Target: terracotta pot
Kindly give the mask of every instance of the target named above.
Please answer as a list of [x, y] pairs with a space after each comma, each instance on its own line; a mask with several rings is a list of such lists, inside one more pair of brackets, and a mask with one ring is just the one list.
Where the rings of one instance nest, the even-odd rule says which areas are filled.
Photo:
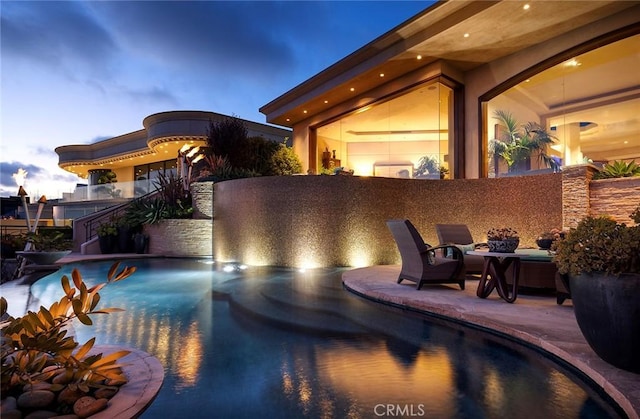
[[614, 276], [597, 273], [570, 276], [570, 286], [575, 315], [581, 331], [591, 348], [605, 361], [619, 368], [636, 373], [640, 373], [640, 301], [640, 274], [628, 273]]

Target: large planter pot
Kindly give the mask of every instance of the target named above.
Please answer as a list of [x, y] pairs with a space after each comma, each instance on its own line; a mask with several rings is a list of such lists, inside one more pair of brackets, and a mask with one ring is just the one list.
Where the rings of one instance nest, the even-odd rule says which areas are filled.
[[118, 228], [117, 243], [118, 251], [121, 253], [130, 253], [133, 248], [133, 236], [132, 229], [128, 227], [120, 226]]
[[117, 236], [113, 235], [105, 235], [103, 236], [99, 236], [98, 240], [99, 242], [100, 250], [102, 254], [109, 254], [114, 253], [117, 242]]
[[640, 305], [640, 274], [622, 274], [618, 276], [612, 276], [596, 273], [570, 277], [570, 286], [575, 315], [581, 331], [591, 348], [605, 361], [619, 368], [640, 374]]

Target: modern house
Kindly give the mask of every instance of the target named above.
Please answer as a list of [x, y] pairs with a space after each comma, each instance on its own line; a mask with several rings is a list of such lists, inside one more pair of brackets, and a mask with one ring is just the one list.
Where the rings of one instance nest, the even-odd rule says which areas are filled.
[[[505, 163], [492, 155], [491, 141], [501, 136], [494, 114], [496, 110], [508, 112], [522, 125], [529, 122], [538, 123], [557, 139], [545, 153], [563, 166], [585, 163], [640, 159], [640, 1], [534, 1], [440, 1], [262, 107], [267, 122], [293, 128], [293, 147], [308, 170], [319, 172], [326, 158], [363, 176], [414, 177], [418, 167], [426, 158], [447, 169], [451, 178], [475, 178], [499, 176], [508, 171]], [[533, 154], [524, 168], [533, 172], [546, 172]]]
[[[147, 116], [143, 121], [143, 129], [90, 144], [59, 146], [55, 150], [59, 157], [59, 167], [88, 180], [88, 187], [77, 187], [75, 193], [65, 195], [57, 207], [58, 213], [54, 218], [71, 219], [100, 209], [154, 190], [154, 182], [159, 174], [176, 170], [178, 152], [183, 146], [193, 147], [205, 145], [210, 124], [224, 120], [231, 117], [219, 113], [200, 111], [168, 111]], [[279, 142], [291, 137], [291, 130], [246, 120], [242, 120], [250, 137], [259, 136]]]

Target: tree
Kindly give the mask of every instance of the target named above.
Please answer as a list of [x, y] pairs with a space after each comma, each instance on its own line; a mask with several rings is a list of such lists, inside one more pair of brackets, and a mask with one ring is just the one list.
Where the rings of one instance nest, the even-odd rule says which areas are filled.
[[558, 164], [554, 158], [546, 153], [547, 147], [555, 143], [556, 138], [551, 135], [541, 126], [535, 122], [529, 122], [521, 126], [515, 118], [508, 111], [496, 110], [493, 116], [500, 121], [502, 133], [498, 138], [490, 140], [489, 146], [490, 155], [493, 157], [497, 172], [497, 163], [501, 158], [507, 165], [509, 173], [528, 170], [531, 156], [535, 153], [544, 166], [557, 170]]

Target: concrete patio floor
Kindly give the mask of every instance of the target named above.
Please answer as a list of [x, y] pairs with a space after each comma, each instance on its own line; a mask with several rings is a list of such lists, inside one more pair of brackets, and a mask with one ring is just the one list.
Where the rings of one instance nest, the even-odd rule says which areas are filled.
[[[563, 305], [557, 305], [555, 295], [534, 295], [520, 294], [515, 303], [510, 304], [502, 300], [495, 291], [486, 299], [476, 297], [477, 280], [472, 279], [466, 280], [466, 288], [463, 292], [457, 285], [424, 285], [420, 291], [415, 289], [415, 284], [406, 281], [401, 284], [395, 283], [400, 270], [400, 265], [385, 265], [349, 270], [342, 275], [343, 283], [348, 290], [371, 299], [467, 323], [508, 335], [549, 352], [572, 365], [589, 377], [617, 402], [630, 418], [640, 419], [640, 376], [614, 367], [600, 359], [588, 345], [578, 327], [570, 300], [565, 301]], [[20, 279], [0, 285], [0, 294], [8, 300], [10, 314], [17, 316], [24, 314], [28, 303], [30, 282]], [[124, 254], [96, 255], [71, 254], [57, 262], [61, 264], [90, 260], [114, 260], [127, 258], [150, 257], [155, 255]]]
[[576, 321], [571, 300], [566, 300], [563, 305], [557, 305], [555, 295], [528, 295], [520, 293], [514, 303], [510, 304], [501, 299], [495, 290], [487, 299], [478, 298], [475, 293], [479, 280], [467, 279], [464, 292], [456, 285], [425, 285], [418, 292], [413, 282], [396, 283], [400, 268], [399, 264], [355, 269], [343, 273], [343, 283], [347, 289], [368, 298], [460, 321], [502, 333], [540, 348], [558, 357], [572, 365], [589, 377], [617, 402], [630, 418], [638, 418], [640, 413], [640, 375], [618, 369], [599, 358], [587, 344]]

